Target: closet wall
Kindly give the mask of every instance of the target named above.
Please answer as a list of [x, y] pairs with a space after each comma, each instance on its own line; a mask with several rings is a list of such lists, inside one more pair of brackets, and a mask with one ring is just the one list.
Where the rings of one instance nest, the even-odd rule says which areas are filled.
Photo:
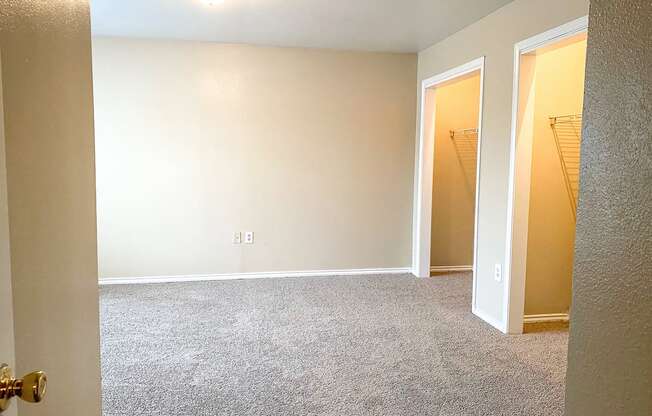
[[569, 310], [571, 299], [575, 221], [549, 117], [582, 113], [583, 100], [586, 40], [576, 40], [571, 43], [549, 50], [539, 51], [536, 57], [532, 91], [534, 96], [532, 166], [530, 199], [526, 282], [525, 315], [564, 313]]
[[473, 262], [477, 148], [478, 134], [462, 135], [451, 138], [450, 130], [477, 128], [479, 115], [480, 75], [478, 72], [437, 88], [436, 93], [435, 130], [435, 145], [433, 187], [431, 266], [471, 266]]

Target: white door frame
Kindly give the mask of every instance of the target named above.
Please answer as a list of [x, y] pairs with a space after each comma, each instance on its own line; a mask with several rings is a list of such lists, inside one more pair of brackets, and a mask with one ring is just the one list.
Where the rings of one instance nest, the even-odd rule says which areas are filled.
[[[517, 172], [524, 168], [516, 166], [517, 155], [518, 107], [519, 97], [521, 56], [538, 49], [582, 33], [586, 33], [588, 29], [588, 15], [517, 43], [514, 48], [514, 67], [511, 134], [510, 143], [510, 161], [506, 245], [506, 254], [504, 276], [505, 277], [503, 314], [506, 320], [505, 324], [506, 332], [512, 334], [521, 334], [523, 329], [525, 294], [525, 271], [524, 262], [516, 262], [513, 253], [526, 253], [527, 247], [527, 239], [521, 234], [526, 234], [528, 230], [518, 230], [522, 233], [515, 237], [514, 222], [516, 203], [515, 183]], [[525, 190], [530, 188], [530, 177], [518, 178], [523, 183]]]
[[435, 132], [435, 93], [436, 87], [444, 83], [476, 71], [480, 71], [480, 87], [478, 133], [475, 208], [473, 276], [473, 309], [475, 309], [476, 279], [476, 268], [478, 232], [481, 146], [482, 140], [482, 123], [484, 88], [484, 76], [485, 56], [425, 80], [421, 83], [421, 103], [419, 139], [416, 150], [413, 237], [412, 273], [417, 277], [429, 277], [431, 268], [430, 261], [432, 206], [432, 187], [434, 170]]

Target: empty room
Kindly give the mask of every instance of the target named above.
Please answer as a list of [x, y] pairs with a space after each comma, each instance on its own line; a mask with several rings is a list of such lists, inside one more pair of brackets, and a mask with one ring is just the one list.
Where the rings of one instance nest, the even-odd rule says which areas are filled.
[[648, 416], [652, 414], [650, 244], [652, 145], [650, 135], [652, 4], [643, 0], [409, 0], [0, 0], [0, 415], [5, 416], [247, 416], [313, 415], [346, 416]]

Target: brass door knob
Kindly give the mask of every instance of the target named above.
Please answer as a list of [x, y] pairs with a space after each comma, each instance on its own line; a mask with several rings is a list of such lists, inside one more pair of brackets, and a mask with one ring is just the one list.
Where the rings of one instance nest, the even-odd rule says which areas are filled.
[[36, 403], [41, 402], [45, 396], [47, 383], [47, 378], [44, 372], [40, 371], [33, 372], [25, 376], [21, 379], [15, 379], [12, 375], [11, 370], [5, 363], [0, 366], [0, 414], [9, 407], [10, 399], [16, 396], [27, 402]]

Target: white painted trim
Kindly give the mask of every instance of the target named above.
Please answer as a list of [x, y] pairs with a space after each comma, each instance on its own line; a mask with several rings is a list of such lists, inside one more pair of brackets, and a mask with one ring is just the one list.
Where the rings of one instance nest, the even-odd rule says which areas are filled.
[[485, 57], [483, 56], [467, 63], [451, 69], [445, 72], [426, 79], [422, 81], [422, 89], [431, 88], [441, 84], [471, 73], [480, 69], [484, 66]]
[[524, 318], [523, 309], [525, 295], [524, 288], [525, 275], [511, 275], [513, 262], [512, 256], [513, 248], [515, 187], [516, 167], [516, 150], [520, 74], [520, 59], [522, 55], [548, 45], [588, 31], [588, 15], [578, 19], [517, 43], [514, 47], [514, 64], [511, 131], [510, 146], [510, 158], [507, 220], [504, 277], [503, 315], [504, 325], [507, 333], [520, 334], [523, 330], [523, 322]]
[[504, 322], [501, 322], [492, 317], [488, 314], [476, 308], [475, 307], [472, 311], [473, 314], [487, 323], [502, 333], [506, 333], [506, 329], [504, 326]]
[[424, 278], [430, 276], [430, 247], [431, 241], [432, 185], [434, 152], [429, 155], [425, 150], [430, 148], [428, 144], [432, 145], [425, 136], [426, 124], [425, 120], [428, 91], [432, 91], [438, 85], [479, 70], [480, 74], [480, 85], [477, 158], [474, 243], [473, 260], [474, 264], [472, 268], [473, 274], [472, 307], [476, 306], [477, 274], [476, 266], [478, 255], [478, 229], [480, 208], [479, 203], [481, 176], [481, 157], [483, 130], [485, 57], [483, 56], [472, 61], [422, 81], [421, 86], [421, 100], [419, 138], [416, 145], [415, 170], [415, 187], [414, 204], [412, 272], [415, 276]]
[[555, 314], [547, 314], [529, 315], [525, 315], [523, 319], [523, 324], [532, 323], [537, 323], [560, 322], [569, 322], [570, 318], [568, 313], [559, 313]]
[[521, 54], [532, 52], [535, 50], [563, 40], [576, 35], [587, 32], [589, 20], [587, 16], [583, 16], [570, 22], [529, 38], [517, 43], [516, 46], [520, 51]]
[[471, 265], [467, 265], [469, 266], [431, 266], [430, 271], [433, 272], [464, 272], [473, 271], [473, 266]]
[[331, 270], [323, 270], [280, 272], [246, 273], [218, 274], [194, 275], [158, 276], [129, 277], [99, 278], [99, 285], [148, 284], [159, 283], [195, 282], [208, 281], [236, 280], [253, 279], [282, 278], [309, 277], [359, 276], [381, 274], [409, 274], [411, 269], [407, 267], [405, 268], [381, 268], [359, 269]]
[[476, 301], [477, 285], [478, 244], [479, 234], [480, 195], [481, 177], [481, 168], [483, 136], [483, 124], [484, 102], [484, 83], [485, 59], [483, 56], [480, 69], [480, 96], [479, 109], [478, 132], [477, 152], [476, 161], [476, 181], [475, 204], [474, 233], [473, 266], [472, 267], [473, 271], [472, 290], [472, 306], [477, 309]]
[[428, 90], [425, 80], [422, 86], [420, 121], [420, 133], [416, 151], [415, 166], [415, 185], [414, 204], [415, 208], [413, 230], [413, 272], [415, 276], [423, 278], [429, 277], [432, 203], [432, 179], [434, 170], [432, 165], [434, 157], [434, 143], [429, 143], [425, 140], [426, 132], [426, 124], [425, 117], [428, 112], [427, 107], [430, 113], [434, 113], [436, 104], [434, 96], [435, 90]]

